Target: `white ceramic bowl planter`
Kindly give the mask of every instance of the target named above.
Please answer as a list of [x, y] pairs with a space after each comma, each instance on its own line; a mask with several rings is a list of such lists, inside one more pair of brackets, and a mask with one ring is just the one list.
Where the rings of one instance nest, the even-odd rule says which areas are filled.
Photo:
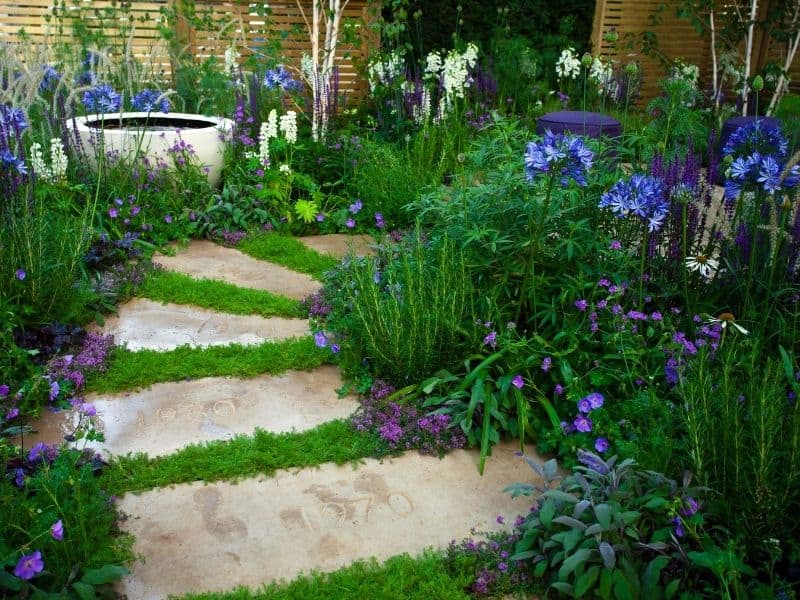
[[77, 118], [73, 121], [76, 135], [89, 160], [96, 166], [99, 133], [103, 135], [102, 147], [106, 153], [115, 152], [128, 159], [136, 152], [154, 162], [159, 158], [171, 164], [168, 150], [181, 141], [193, 147], [199, 167], [207, 169], [207, 177], [212, 186], [218, 185], [223, 164], [224, 149], [233, 127], [233, 121], [225, 118], [184, 113], [127, 112], [119, 113], [95, 114]]

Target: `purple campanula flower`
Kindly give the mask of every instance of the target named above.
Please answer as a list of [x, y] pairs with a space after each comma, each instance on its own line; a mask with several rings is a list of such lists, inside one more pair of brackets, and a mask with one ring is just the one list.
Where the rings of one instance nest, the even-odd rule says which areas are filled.
[[63, 541], [64, 531], [63, 523], [61, 519], [57, 520], [52, 526], [50, 530], [51, 535], [55, 540], [59, 541]]
[[331, 351], [335, 354], [340, 352], [340, 347], [338, 344], [334, 343], [330, 346]]
[[609, 249], [617, 251], [622, 249], [622, 243], [617, 240], [613, 240], [610, 244]]
[[324, 213], [317, 213], [315, 217], [315, 220], [318, 222], [323, 222], [325, 221], [325, 217]]
[[586, 300], [584, 299], [579, 299], [574, 302], [575, 307], [580, 311], [583, 312], [587, 309], [588, 304]]
[[552, 359], [550, 356], [546, 356], [542, 361], [541, 367], [540, 367], [542, 371], [546, 373], [550, 371], [552, 364]]
[[385, 222], [382, 213], [378, 212], [376, 212], [374, 216], [375, 220], [375, 226], [379, 229], [384, 229], [385, 227]]
[[327, 337], [324, 332], [320, 331], [314, 334], [314, 338], [316, 346], [320, 348], [324, 348], [328, 346], [328, 341]]
[[595, 444], [595, 450], [600, 453], [606, 452], [609, 448], [609, 443], [607, 439], [602, 437], [596, 439]]
[[21, 489], [25, 486], [25, 471], [21, 468], [16, 468], [15, 471], [15, 475], [14, 482], [17, 487]]
[[685, 530], [683, 526], [683, 523], [680, 517], [675, 517], [672, 521], [675, 526], [675, 535], [680, 538], [685, 536]]
[[587, 414], [591, 412], [592, 408], [591, 404], [587, 398], [582, 398], [578, 403], [578, 410], [582, 413]]
[[18, 407], [12, 407], [7, 413], [5, 417], [7, 421], [13, 420], [15, 418], [19, 415], [20, 411]]
[[20, 281], [26, 280], [25, 279], [27, 275], [27, 274], [25, 270], [21, 268], [18, 268], [15, 273], [15, 277]]
[[24, 580], [30, 580], [44, 569], [44, 563], [41, 554], [38, 550], [29, 555], [22, 555], [12, 573], [17, 577]]
[[564, 390], [563, 386], [560, 384], [556, 384], [554, 388], [554, 393], [557, 397], [558, 396], [562, 395]]
[[516, 388], [521, 389], [525, 386], [523, 377], [519, 374], [518, 374], [513, 377], [511, 382]]
[[117, 208], [112, 206], [112, 207], [108, 209], [108, 216], [113, 219], [117, 218], [119, 216], [119, 212]]
[[356, 222], [355, 221], [352, 217], [348, 217], [348, 218], [345, 222], [346, 227], [350, 229], [352, 229], [356, 226]]
[[0, 397], [7, 397], [10, 391], [10, 387], [6, 384], [2, 384], [1, 386], [0, 384]]
[[164, 218], [165, 223], [170, 224], [173, 222], [173, 217], [169, 214], [167, 214]]
[[350, 205], [348, 209], [350, 213], [354, 215], [358, 213], [363, 208], [363, 204], [361, 200], [357, 199], [355, 202]]

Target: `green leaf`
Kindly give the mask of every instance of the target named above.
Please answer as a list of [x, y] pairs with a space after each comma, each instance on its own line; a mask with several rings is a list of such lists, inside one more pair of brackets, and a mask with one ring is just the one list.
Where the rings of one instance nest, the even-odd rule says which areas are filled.
[[471, 397], [467, 412], [466, 419], [468, 428], [471, 426], [474, 413], [478, 406], [483, 404], [485, 402], [484, 387], [484, 383], [483, 378], [479, 377], [475, 382], [472, 388]]
[[489, 391], [487, 383], [487, 389], [488, 395], [486, 395], [487, 401], [485, 402], [481, 435], [481, 442], [479, 468], [479, 472], [482, 476], [484, 470], [486, 458], [490, 450], [490, 431], [493, 429], [491, 425], [491, 412], [496, 405], [496, 398], [493, 392]]
[[558, 591], [571, 597], [575, 597], [573, 586], [567, 583], [563, 582], [555, 582], [557, 583], [552, 583], [550, 587], [554, 588]]
[[585, 596], [590, 589], [594, 586], [598, 579], [600, 574], [600, 567], [596, 565], [590, 568], [582, 575], [578, 578], [575, 584], [574, 591], [576, 597], [581, 598]]
[[604, 504], [599, 504], [594, 507], [594, 511], [598, 522], [605, 531], [611, 527], [611, 508], [608, 504], [602, 503]]
[[665, 600], [671, 600], [675, 595], [678, 591], [680, 583], [680, 580], [671, 580], [667, 585], [664, 592], [664, 596]]
[[78, 596], [82, 600], [95, 600], [96, 596], [93, 586], [83, 582], [79, 581], [73, 583], [72, 586]]
[[647, 501], [643, 506], [643, 508], [652, 509], [659, 509], [663, 507], [668, 503], [666, 499], [662, 497], [655, 496]]
[[604, 599], [608, 599], [611, 598], [612, 587], [614, 570], [604, 569], [603, 570], [600, 577], [600, 584], [597, 591], [599, 596]]
[[555, 518], [553, 521], [555, 523], [561, 524], [571, 528], [579, 532], [583, 532], [587, 529], [587, 525], [581, 521], [569, 516], [563, 515]]
[[539, 512], [539, 517], [542, 524], [545, 528], [550, 529], [551, 527], [556, 508], [556, 503], [551, 499], [547, 499], [543, 504]]
[[580, 501], [573, 495], [560, 490], [554, 489], [545, 492], [544, 497], [550, 498], [571, 504], [576, 504]]
[[87, 584], [94, 585], [100, 585], [110, 583], [118, 580], [129, 572], [126, 568], [116, 565], [106, 565], [101, 568], [86, 570], [80, 581]]
[[587, 548], [581, 548], [564, 560], [563, 564], [559, 570], [558, 575], [559, 579], [566, 580], [569, 576], [578, 566], [586, 561], [591, 554], [591, 550]]
[[643, 590], [643, 595], [646, 597], [652, 597], [658, 593], [660, 574], [664, 567], [668, 564], [669, 560], [666, 556], [657, 556], [648, 564], [642, 577]]
[[629, 583], [622, 571], [615, 569], [613, 579], [614, 583], [613, 587], [614, 591], [614, 595], [617, 600], [633, 600], [633, 596], [630, 587]]
[[539, 561], [534, 568], [534, 577], [541, 578], [546, 571], [548, 566], [547, 561], [543, 559], [543, 560]]
[[20, 591], [22, 585], [22, 581], [16, 577], [4, 570], [0, 570], [0, 588], [8, 589], [14, 591]]

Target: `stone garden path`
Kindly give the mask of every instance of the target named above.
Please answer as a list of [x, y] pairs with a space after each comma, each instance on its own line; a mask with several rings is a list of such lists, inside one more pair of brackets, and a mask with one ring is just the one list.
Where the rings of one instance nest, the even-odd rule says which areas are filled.
[[[417, 554], [427, 547], [444, 547], [452, 540], [469, 536], [471, 528], [484, 532], [497, 528], [496, 515], [511, 517], [527, 512], [531, 501], [501, 493], [513, 481], [529, 481], [533, 473], [516, 454], [517, 445], [507, 444], [496, 447], [482, 478], [477, 471], [477, 452], [455, 451], [441, 460], [412, 452], [382, 461], [367, 459], [356, 465], [327, 464], [222, 482], [196, 482], [126, 494], [118, 504], [127, 517], [121, 527], [136, 536], [135, 552], [142, 557], [117, 590], [132, 600], [161, 598], [193, 592], [230, 590], [240, 585], [255, 587], [281, 578], [292, 579], [302, 572], [335, 570], [358, 559], [385, 558], [405, 552]], [[87, 397], [97, 408], [99, 428], [106, 434], [101, 450], [112, 455], [143, 452], [151, 456], [165, 456], [186, 446], [253, 432], [257, 428], [273, 432], [303, 431], [350, 415], [358, 405], [354, 397], [338, 398], [335, 391], [342, 383], [336, 367], [325, 366], [306, 372], [289, 371], [278, 376], [261, 376], [250, 379], [208, 378], [156, 384], [147, 389]], [[120, 307], [118, 316], [108, 320], [103, 329], [131, 350], [167, 350], [181, 345], [204, 346], [234, 343], [249, 344], [309, 335], [307, 320], [235, 316], [186, 306], [136, 299]], [[174, 256], [157, 258], [165, 268], [302, 299], [321, 285], [309, 277], [201, 240]], [[39, 433], [26, 443], [59, 441], [77, 417], [69, 412], [45, 415], [37, 426]], [[346, 252], [347, 236], [321, 236], [303, 240], [310, 248], [340, 256]], [[366, 252], [367, 239], [356, 237], [355, 250]]]

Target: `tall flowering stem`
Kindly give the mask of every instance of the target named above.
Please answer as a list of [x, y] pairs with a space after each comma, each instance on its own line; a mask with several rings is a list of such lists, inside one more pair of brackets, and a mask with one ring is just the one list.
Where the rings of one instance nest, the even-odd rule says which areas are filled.
[[[550, 214], [555, 184], [558, 179], [562, 188], [566, 188], [573, 181], [582, 188], [588, 185], [587, 175], [593, 165], [593, 152], [587, 148], [582, 137], [562, 134], [555, 134], [548, 129], [541, 140], [528, 143], [524, 157], [527, 180], [532, 184], [541, 174], [547, 177], [545, 197], [541, 205], [541, 212], [536, 220], [533, 207], [529, 212], [529, 231], [531, 236], [529, 248], [529, 258], [523, 272], [523, 282], [517, 314], [518, 321], [525, 303], [525, 292], [532, 283], [535, 272], [535, 264], [539, 239]], [[534, 283], [533, 288], [533, 317], [537, 312], [536, 287]]]

